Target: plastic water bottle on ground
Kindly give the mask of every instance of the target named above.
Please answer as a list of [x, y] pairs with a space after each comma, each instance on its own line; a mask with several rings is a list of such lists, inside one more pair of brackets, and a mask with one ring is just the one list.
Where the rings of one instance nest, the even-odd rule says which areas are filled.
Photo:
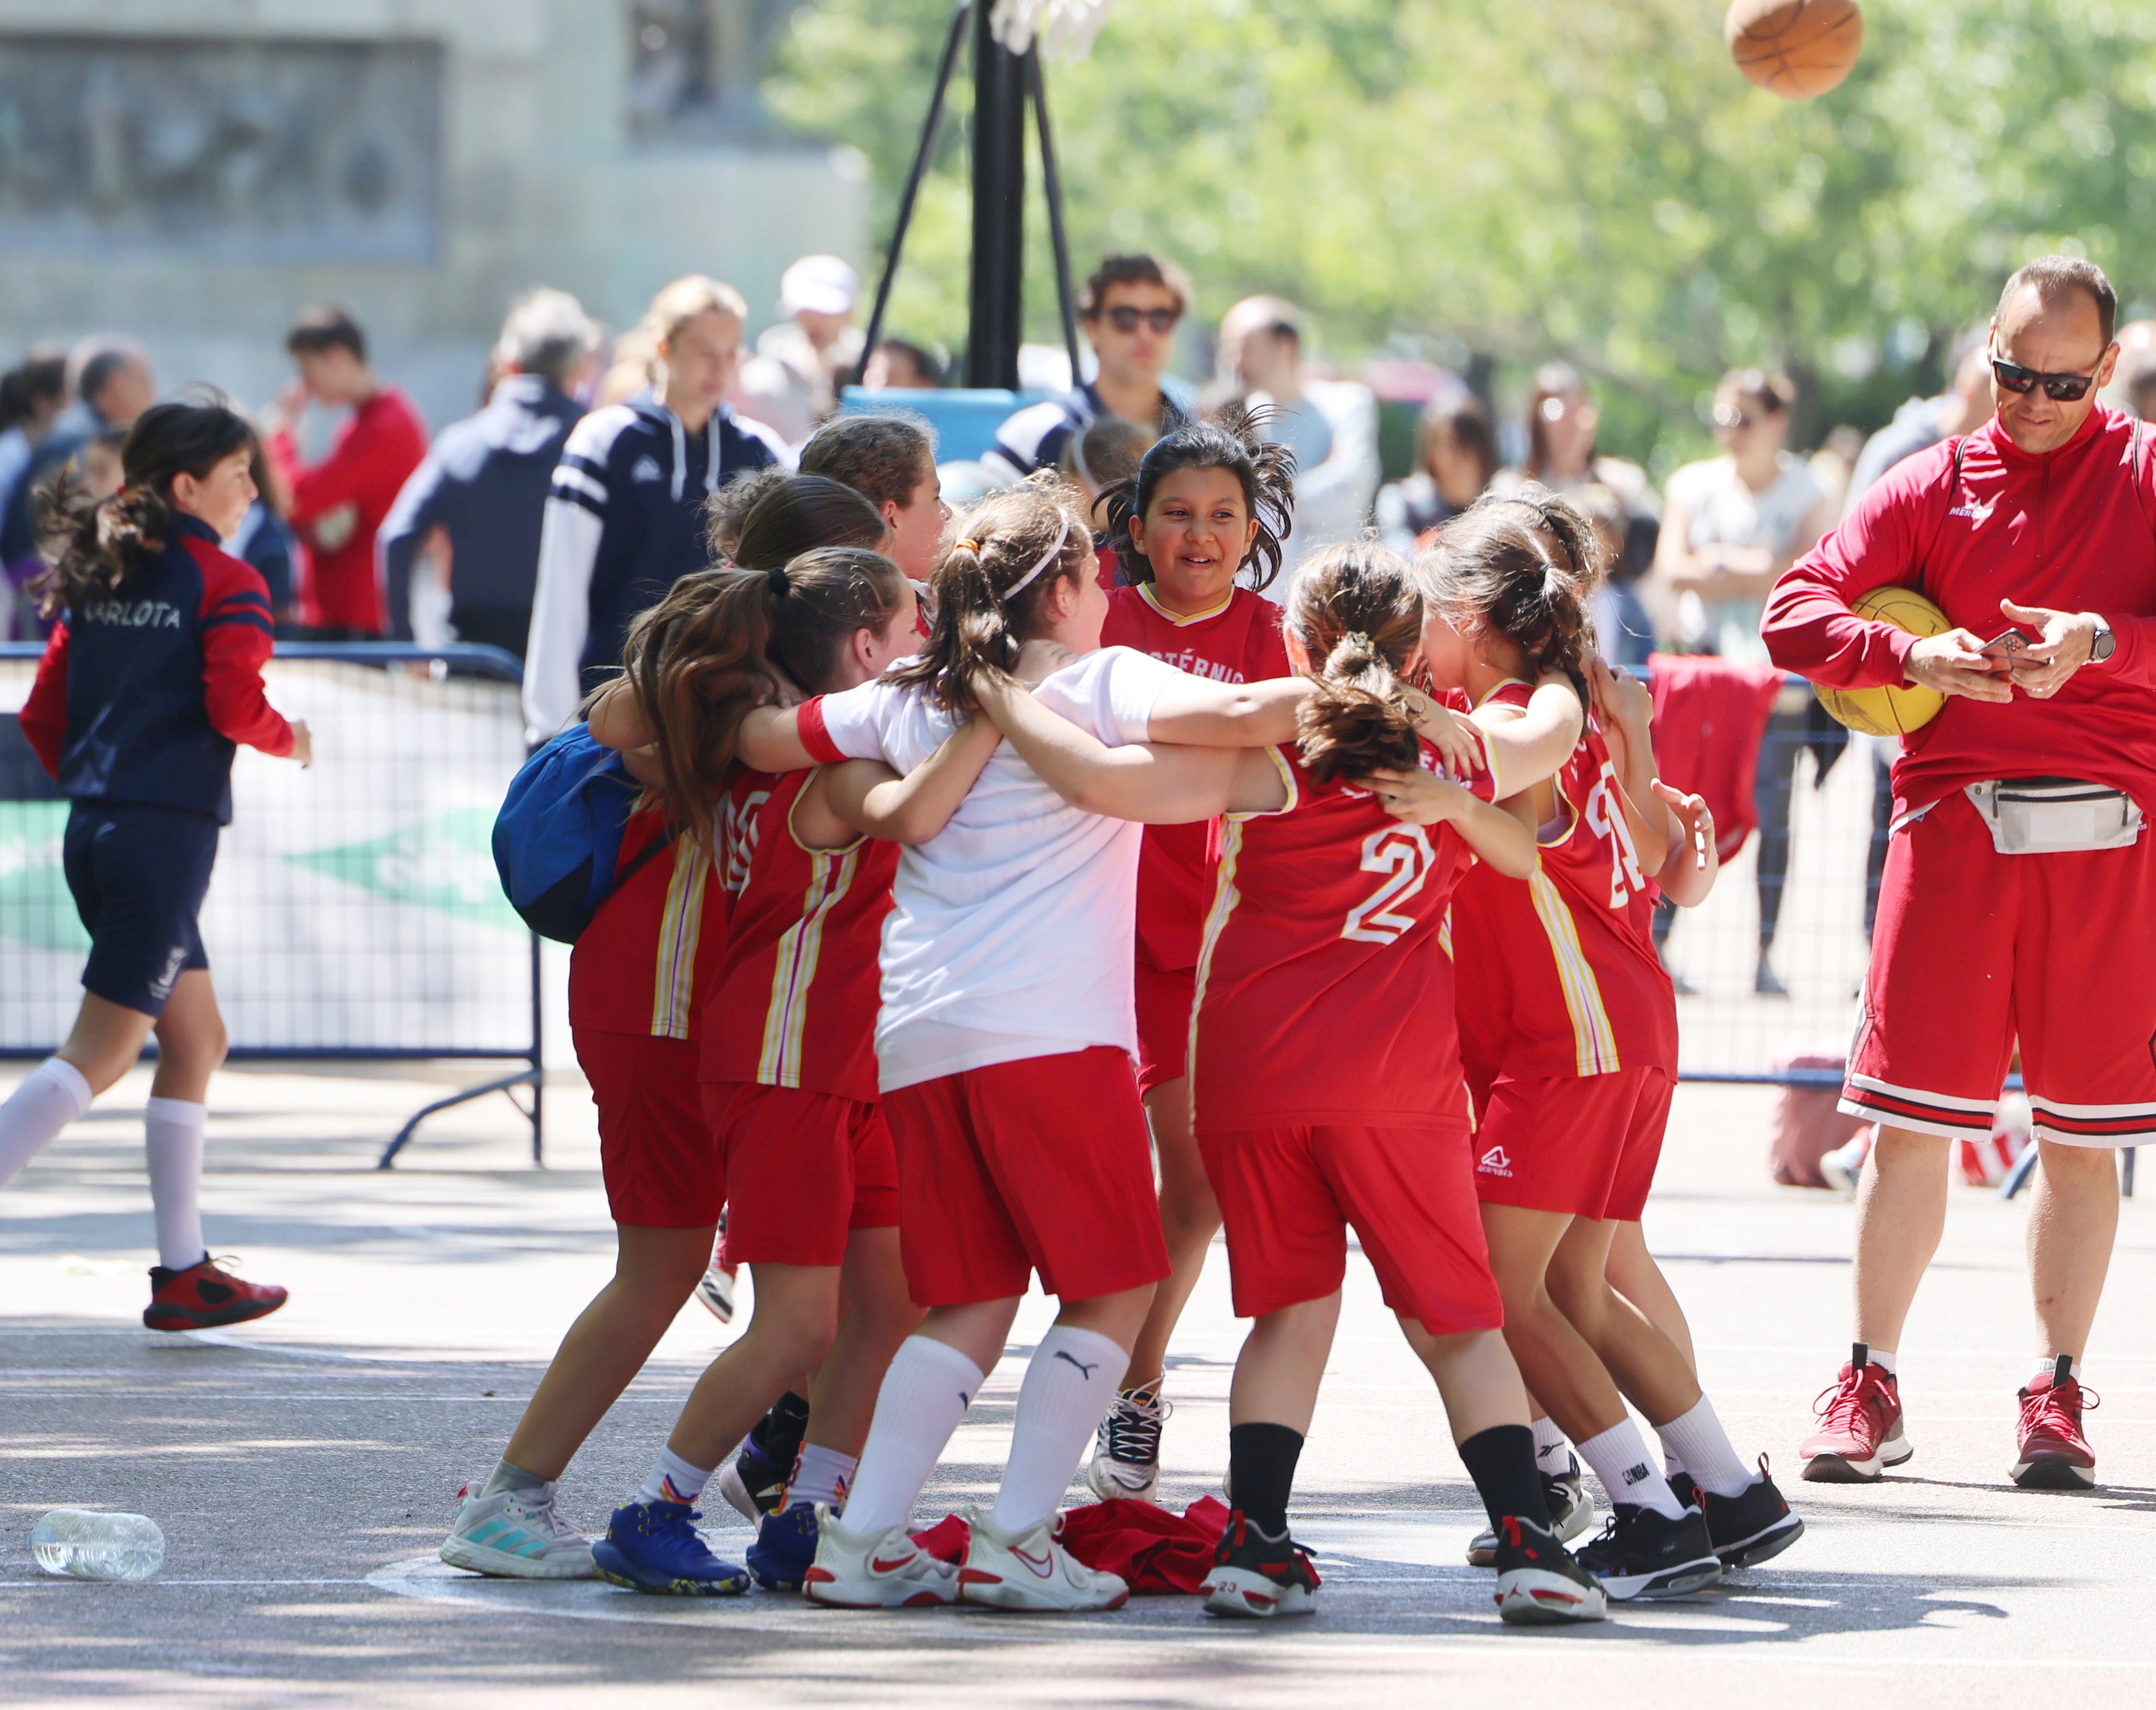
[[88, 1579], [137, 1582], [156, 1575], [164, 1560], [165, 1542], [161, 1530], [152, 1520], [137, 1514], [60, 1508], [47, 1513], [31, 1531], [30, 1542], [36, 1564], [49, 1574]]

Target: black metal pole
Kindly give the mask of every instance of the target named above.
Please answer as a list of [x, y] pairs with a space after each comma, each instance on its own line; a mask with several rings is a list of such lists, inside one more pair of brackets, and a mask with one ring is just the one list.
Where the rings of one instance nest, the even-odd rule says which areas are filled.
[[1060, 313], [1074, 388], [1081, 383], [1078, 332], [1060, 171], [1053, 141], [1038, 44], [1026, 56], [1028, 82], [1035, 115]]
[[975, 7], [975, 105], [973, 124], [972, 244], [966, 380], [971, 387], [1015, 388], [1022, 334], [1025, 62], [994, 40], [989, 5]]
[[854, 376], [855, 384], [861, 383], [869, 358], [879, 343], [891, 293], [921, 182], [931, 163], [938, 138], [947, 90], [973, 7], [971, 0], [959, 0], [944, 46], [921, 137], [901, 198], [863, 347], [861, 362]]

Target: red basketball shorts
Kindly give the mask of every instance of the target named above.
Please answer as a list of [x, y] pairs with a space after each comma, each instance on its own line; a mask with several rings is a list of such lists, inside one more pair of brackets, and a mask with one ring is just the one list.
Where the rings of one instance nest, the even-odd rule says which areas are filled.
[[2037, 1137], [2054, 1142], [2106, 1147], [2156, 1141], [2156, 832], [2125, 850], [2001, 855], [1975, 808], [1957, 791], [1893, 835], [1887, 855], [1863, 1008], [1840, 1108], [1889, 1126], [1958, 1138], [1987, 1135], [2017, 1039]]
[[721, 1157], [728, 1192], [725, 1262], [835, 1266], [844, 1262], [850, 1230], [893, 1226], [899, 1221], [897, 1172], [892, 1141], [880, 1105], [821, 1092], [740, 1082], [706, 1082], [702, 1088], [702, 1109]]
[[901, 1189], [901, 1251], [911, 1297], [922, 1306], [957, 1305], [1021, 1296], [1036, 1270], [1045, 1290], [1066, 1302], [1087, 1300], [1155, 1282], [1168, 1274], [1147, 1126], [1127, 1054], [1117, 1047], [1096, 1046], [970, 1070], [887, 1092], [883, 1104], [896, 1142]]
[[1137, 1085], [1142, 1097], [1162, 1085], [1185, 1076], [1195, 984], [1195, 969], [1162, 972], [1140, 961], [1134, 967], [1134, 994], [1138, 1045]]
[[1348, 1231], [1353, 1228], [1390, 1308], [1436, 1335], [1502, 1327], [1500, 1295], [1491, 1272], [1472, 1178], [1470, 1137], [1463, 1128], [1420, 1129], [1332, 1125], [1211, 1131], [1200, 1125], [1197, 1142], [1222, 1213], [1230, 1264], [1234, 1310], [1239, 1317], [1257, 1317], [1335, 1292], [1345, 1279]]
[[715, 1225], [727, 1198], [721, 1157], [703, 1118], [697, 1077], [698, 1046], [693, 1042], [651, 1035], [603, 1032], [579, 1028], [572, 1030], [575, 1050], [598, 1107], [603, 1177], [613, 1219], [619, 1225], [658, 1228], [696, 1228]]
[[1637, 1221], [1642, 1214], [1659, 1159], [1674, 1089], [1672, 1077], [1658, 1068], [1634, 1068], [1593, 1076], [1558, 1076], [1497, 1081], [1479, 1106], [1480, 1121], [1474, 1139], [1475, 1187], [1484, 1203], [1573, 1214], [1596, 1220]]

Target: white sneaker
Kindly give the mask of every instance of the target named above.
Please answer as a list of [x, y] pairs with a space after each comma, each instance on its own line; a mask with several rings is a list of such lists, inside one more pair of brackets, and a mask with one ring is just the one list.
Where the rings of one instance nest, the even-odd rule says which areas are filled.
[[1099, 1499], [1154, 1500], [1159, 1476], [1161, 1429], [1173, 1409], [1158, 1389], [1120, 1391], [1098, 1428], [1096, 1449], [1086, 1471], [1087, 1485]]
[[722, 1323], [730, 1323], [735, 1309], [736, 1272], [719, 1265], [716, 1254], [695, 1291], [696, 1298]]
[[449, 1534], [439, 1548], [439, 1557], [446, 1564], [491, 1576], [538, 1579], [581, 1579], [598, 1577], [588, 1540], [558, 1517], [554, 1507], [557, 1486], [551, 1481], [539, 1487], [510, 1490], [490, 1496], [472, 1494], [468, 1485], [459, 1492]]
[[1119, 1609], [1129, 1598], [1129, 1587], [1119, 1576], [1087, 1568], [1073, 1559], [1052, 1536], [1053, 1519], [1041, 1523], [1025, 1534], [1012, 1537], [994, 1528], [985, 1508], [970, 1507], [963, 1512], [971, 1534], [964, 1565], [958, 1575], [958, 1597], [963, 1602], [1010, 1610], [1036, 1612], [1081, 1612]]
[[920, 1549], [902, 1525], [880, 1535], [851, 1533], [834, 1516], [829, 1505], [817, 1504], [819, 1537], [814, 1564], [806, 1570], [801, 1590], [808, 1600], [829, 1607], [855, 1609], [891, 1609], [947, 1605], [957, 1600], [958, 1569]]

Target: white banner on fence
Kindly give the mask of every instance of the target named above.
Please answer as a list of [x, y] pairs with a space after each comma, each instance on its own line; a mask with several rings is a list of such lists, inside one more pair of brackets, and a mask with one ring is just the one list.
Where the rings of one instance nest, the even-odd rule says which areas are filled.
[[[274, 662], [267, 674], [272, 703], [311, 727], [316, 761], [308, 770], [243, 748], [234, 767], [234, 823], [224, 831], [201, 927], [234, 1045], [305, 1050], [362, 1048], [434, 1055], [527, 1047], [531, 1032], [529, 935], [501, 896], [488, 843], [496, 808], [523, 755], [516, 689], [502, 683], [426, 676], [341, 662]], [[87, 940], [61, 871], [64, 800], [0, 800], [0, 1046], [43, 1050], [62, 1038], [75, 1012]], [[18, 708], [32, 674], [27, 663], [0, 665], [0, 708]]]

